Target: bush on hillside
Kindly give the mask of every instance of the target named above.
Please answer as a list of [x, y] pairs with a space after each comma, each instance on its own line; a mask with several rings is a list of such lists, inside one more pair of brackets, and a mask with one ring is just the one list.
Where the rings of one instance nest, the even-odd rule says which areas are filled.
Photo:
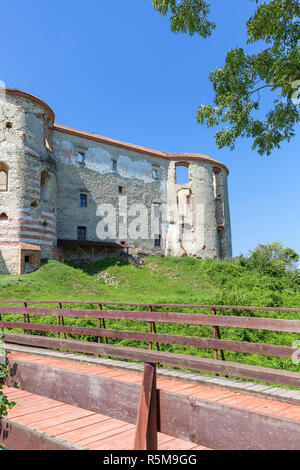
[[293, 249], [284, 247], [282, 243], [274, 242], [273, 243], [264, 245], [260, 244], [252, 251], [248, 252], [250, 256], [248, 258], [241, 256], [239, 259], [240, 263], [250, 269], [259, 271], [260, 273], [275, 276], [281, 276], [289, 272], [294, 274], [297, 270], [297, 264], [299, 260], [299, 256]]

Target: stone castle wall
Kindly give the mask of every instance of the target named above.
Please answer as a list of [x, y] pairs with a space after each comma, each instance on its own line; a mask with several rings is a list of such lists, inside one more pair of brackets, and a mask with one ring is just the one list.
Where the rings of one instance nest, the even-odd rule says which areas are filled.
[[[85, 238], [91, 245], [84, 248], [88, 258], [92, 259], [97, 249], [91, 244], [105, 241], [126, 242], [130, 253], [146, 253], [164, 255], [194, 256], [200, 258], [225, 258], [231, 256], [231, 238], [226, 166], [202, 155], [167, 154], [119, 142], [56, 125], [53, 112], [45, 103], [29, 94], [15, 90], [6, 90], [6, 94], [0, 93], [0, 273], [19, 274], [37, 269], [40, 258], [58, 259], [63, 254], [57, 247], [57, 240], [77, 242], [66, 251], [71, 255], [78, 241], [78, 228], [84, 228]], [[184, 184], [176, 184], [176, 168], [180, 164], [188, 167], [189, 181]], [[109, 231], [106, 237], [98, 230], [115, 212], [116, 224], [109, 224]], [[105, 213], [102, 204], [108, 205]], [[118, 246], [112, 251], [119, 252]]]
[[[132, 239], [129, 235], [126, 239], [127, 243], [136, 248], [161, 252], [165, 246], [156, 249], [150, 237], [151, 233], [151, 204], [156, 203], [161, 204], [166, 203], [166, 190], [168, 163], [157, 158], [153, 158], [133, 151], [123, 151], [119, 148], [87, 140], [83, 138], [64, 134], [60, 132], [54, 132], [53, 139], [53, 150], [57, 164], [58, 206], [58, 238], [76, 239], [77, 235], [76, 231], [78, 226], [86, 226], [88, 240], [99, 240], [95, 229], [101, 218], [96, 215], [97, 207], [102, 203], [110, 204], [117, 209], [117, 216], [119, 215], [119, 201], [125, 198], [129, 209], [136, 204], [144, 204], [148, 211], [148, 227], [143, 227], [143, 231], [147, 231], [147, 238], [140, 240]], [[117, 239], [122, 241], [122, 225], [117, 218]], [[80, 207], [80, 194], [87, 194], [87, 207]], [[77, 154], [79, 150], [84, 154], [84, 164], [77, 163]], [[158, 180], [152, 178], [152, 166], [158, 167]], [[127, 226], [129, 227], [135, 216], [128, 213]], [[116, 162], [116, 170], [111, 169], [111, 160]], [[122, 195], [117, 191], [120, 185], [123, 189]], [[125, 218], [123, 224], [127, 224]], [[127, 217], [125, 212], [123, 217]]]

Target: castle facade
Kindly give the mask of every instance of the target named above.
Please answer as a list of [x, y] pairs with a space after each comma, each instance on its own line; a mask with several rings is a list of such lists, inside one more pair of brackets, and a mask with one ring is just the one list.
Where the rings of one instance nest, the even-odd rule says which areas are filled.
[[135, 255], [150, 254], [164, 256], [191, 256], [202, 259], [222, 259], [232, 256], [230, 219], [227, 182], [228, 170], [225, 165], [209, 157], [199, 154], [172, 154], [153, 150], [107, 138], [56, 124], [54, 113], [46, 103], [30, 94], [19, 90], [0, 89], [0, 273], [21, 274], [36, 270], [42, 259], [68, 260], [79, 265], [99, 260], [105, 256], [116, 256], [123, 252]]

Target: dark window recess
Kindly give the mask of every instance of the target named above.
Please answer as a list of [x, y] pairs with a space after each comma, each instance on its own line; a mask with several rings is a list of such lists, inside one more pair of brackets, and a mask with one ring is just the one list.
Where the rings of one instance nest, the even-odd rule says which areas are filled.
[[117, 171], [117, 161], [112, 159], [111, 162], [111, 168], [113, 171]]
[[154, 241], [154, 246], [160, 247], [161, 245], [161, 235], [156, 235]]
[[86, 227], [77, 227], [77, 239], [80, 240], [86, 240]]
[[85, 194], [80, 194], [80, 207], [87, 207], [87, 195]]
[[77, 162], [81, 164], [84, 164], [85, 160], [85, 154], [82, 152], [78, 152], [77, 155]]
[[25, 263], [29, 263], [30, 261], [30, 257], [29, 256], [25, 256]]
[[123, 186], [118, 186], [118, 192], [119, 194], [123, 194], [125, 189]]
[[152, 175], [153, 179], [158, 179], [158, 168], [156, 167], [152, 167]]

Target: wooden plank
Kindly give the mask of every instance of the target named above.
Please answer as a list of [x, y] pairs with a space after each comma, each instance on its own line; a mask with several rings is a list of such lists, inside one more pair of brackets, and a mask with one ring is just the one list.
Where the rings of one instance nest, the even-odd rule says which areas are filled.
[[125, 347], [93, 343], [36, 336], [6, 333], [4, 337], [4, 341], [14, 343], [42, 347], [66, 350], [121, 358], [136, 361], [158, 363], [188, 369], [206, 372], [217, 373], [228, 376], [239, 377], [277, 384], [300, 388], [300, 373], [294, 372], [236, 363], [232, 362], [164, 352], [160, 351], [153, 351], [137, 348]]
[[10, 419], [2, 418], [0, 421], [0, 445], [1, 445], [10, 450], [88, 450], [87, 448], [68, 442], [57, 437], [53, 437], [45, 433], [19, 423]]
[[68, 326], [32, 323], [28, 324], [23, 322], [5, 321], [0, 321], [0, 327], [11, 328], [18, 328], [22, 329], [49, 332], [60, 332], [65, 334], [75, 334], [111, 338], [136, 340], [140, 341], [172, 344], [198, 347], [201, 348], [225, 350], [248, 353], [265, 355], [279, 357], [290, 357], [299, 349], [286, 346], [271, 345], [267, 344], [242, 342], [229, 340], [224, 340], [186, 336], [151, 333], [121, 330], [105, 330], [101, 328]]
[[[235, 310], [246, 311], [244, 310], [254, 311], [281, 312], [300, 313], [300, 308], [287, 308], [273, 307], [251, 306], [238, 306], [216, 305], [188, 304], [167, 304], [151, 303], [152, 307], [165, 307], [184, 308], [207, 309], [211, 310], [212, 309]], [[130, 306], [134, 306], [149, 307], [150, 304], [146, 303], [139, 303], [117, 302], [104, 302], [100, 302], [103, 305]], [[69, 301], [59, 301], [59, 303], [65, 304], [80, 305], [98, 305], [99, 301]], [[58, 301], [47, 301], [27, 300], [27, 304], [57, 304]], [[23, 300], [0, 300], [0, 304], [19, 303], [23, 303]]]
[[143, 377], [143, 383], [142, 383], [138, 409], [136, 431], [135, 435], [134, 448], [136, 450], [157, 450], [157, 405], [156, 374], [156, 368], [155, 364], [145, 363]]
[[[234, 450], [243, 450], [252, 449], [282, 450], [286, 449], [295, 450], [300, 450], [300, 423], [289, 419], [234, 407], [207, 400], [180, 395], [175, 393], [157, 390], [158, 404], [158, 431], [173, 437], [183, 439], [215, 449]], [[16, 359], [9, 359], [10, 375], [6, 381], [11, 385], [20, 382], [20, 388], [57, 400], [131, 423], [135, 424], [137, 415], [140, 387], [115, 380], [106, 379], [101, 377], [45, 366]]]
[[14, 387], [55, 400], [97, 413], [128, 422], [132, 424], [136, 424], [137, 411], [140, 388], [135, 385], [88, 374], [76, 372], [48, 366], [41, 364], [12, 358], [8, 359], [8, 363], [10, 372], [5, 380], [5, 384], [10, 387]]
[[[160, 322], [186, 324], [191, 324], [243, 328], [291, 332], [300, 332], [300, 320], [289, 320], [265, 318], [230, 316], [220, 315], [222, 316], [216, 316], [197, 314], [162, 312], [131, 311], [119, 310], [102, 310], [103, 314], [102, 318], [122, 319], [127, 320]], [[48, 316], [62, 316], [84, 318], [99, 318], [99, 311], [90, 309], [75, 309], [41, 308], [6, 307], [0, 307], [0, 313], [9, 313]]]
[[220, 404], [216, 402], [179, 395], [171, 392], [159, 391], [160, 427], [160, 432], [193, 442], [217, 450], [300, 450], [300, 423], [295, 421], [250, 410]]

